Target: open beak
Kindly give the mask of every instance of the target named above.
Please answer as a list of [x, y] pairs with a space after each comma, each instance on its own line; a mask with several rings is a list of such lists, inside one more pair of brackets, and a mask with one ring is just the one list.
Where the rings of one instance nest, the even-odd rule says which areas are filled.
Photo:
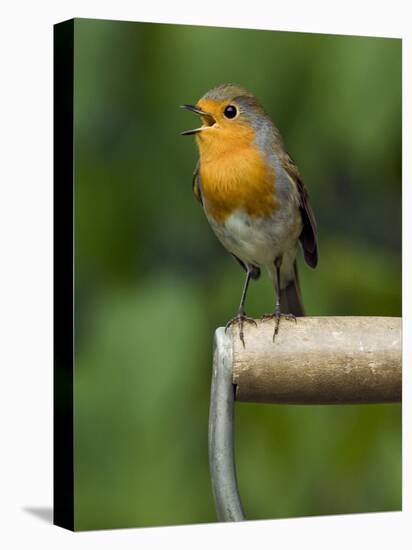
[[201, 117], [202, 117], [204, 124], [202, 127], [196, 128], [192, 130], [188, 130], [180, 133], [182, 135], [190, 135], [195, 134], [209, 127], [214, 125], [216, 121], [213, 116], [209, 113], [205, 112], [195, 105], [190, 105], [187, 104], [179, 106], [196, 114]]

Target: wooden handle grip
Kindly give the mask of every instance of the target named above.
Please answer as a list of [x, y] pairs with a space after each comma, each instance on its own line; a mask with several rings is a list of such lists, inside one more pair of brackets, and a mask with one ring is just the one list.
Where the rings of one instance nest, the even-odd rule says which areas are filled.
[[248, 325], [244, 327], [245, 337], [245, 348], [240, 340], [238, 328], [234, 325], [227, 334], [232, 343], [232, 362], [233, 382], [236, 386], [236, 401], [300, 404], [343, 404], [401, 402], [401, 319], [384, 317], [303, 317], [295, 320], [281, 319], [278, 335], [273, 343], [274, 321], [257, 321], [258, 326]]

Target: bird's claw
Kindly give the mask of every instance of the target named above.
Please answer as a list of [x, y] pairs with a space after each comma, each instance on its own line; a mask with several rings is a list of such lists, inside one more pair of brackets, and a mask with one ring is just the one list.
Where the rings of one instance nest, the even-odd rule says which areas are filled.
[[265, 314], [261, 317], [261, 321], [265, 321], [280, 318], [284, 318], [288, 320], [292, 320], [296, 322], [297, 322], [296, 316], [294, 314], [290, 313], [280, 313], [278, 314], [275, 313], [271, 314]]
[[243, 313], [239, 312], [235, 317], [228, 321], [228, 322], [225, 327], [225, 332], [226, 332], [228, 328], [234, 324], [238, 324], [239, 328], [239, 336], [241, 341], [243, 345], [245, 348], [244, 334], [243, 330], [243, 326], [245, 322], [247, 323], [254, 324], [257, 328], [257, 324], [254, 319], [247, 316]]
[[261, 321], [265, 321], [275, 319], [275, 329], [273, 335], [273, 341], [275, 341], [275, 338], [279, 331], [279, 329], [280, 319], [283, 318], [289, 320], [295, 321], [296, 324], [297, 320], [295, 314], [289, 313], [282, 313], [279, 311], [277, 311], [272, 314], [266, 314], [262, 316]]

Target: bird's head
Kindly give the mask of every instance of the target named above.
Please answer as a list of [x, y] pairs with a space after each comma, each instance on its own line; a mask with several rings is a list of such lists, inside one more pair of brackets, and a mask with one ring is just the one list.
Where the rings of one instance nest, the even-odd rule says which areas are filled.
[[184, 135], [195, 135], [200, 154], [222, 154], [234, 147], [241, 147], [253, 141], [259, 128], [269, 119], [255, 97], [243, 87], [232, 84], [223, 84], [209, 91], [194, 105], [182, 105], [182, 108], [189, 110], [201, 118], [202, 126], [181, 133]]

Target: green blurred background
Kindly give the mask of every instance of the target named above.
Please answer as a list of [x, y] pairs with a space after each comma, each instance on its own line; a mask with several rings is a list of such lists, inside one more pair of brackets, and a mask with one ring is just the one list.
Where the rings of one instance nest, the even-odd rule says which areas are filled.
[[[319, 225], [320, 261], [315, 271], [298, 261], [306, 310], [309, 315], [401, 315], [401, 40], [105, 21], [75, 20], [75, 187], [76, 367], [75, 390], [75, 524], [77, 529], [151, 526], [215, 521], [207, 458], [207, 435], [213, 331], [236, 313], [244, 276], [239, 266], [216, 240], [191, 192], [191, 176], [197, 157], [193, 138], [179, 136], [180, 131], [193, 127], [193, 116], [177, 108], [181, 103], [192, 103], [217, 84], [234, 81], [254, 91], [277, 124], [309, 190]], [[394, 510], [401, 508], [401, 410], [399, 405], [347, 406], [283, 406], [236, 404], [236, 451], [240, 489], [248, 519]], [[250, 288], [247, 312], [257, 317], [273, 309], [273, 294], [266, 274]]]

